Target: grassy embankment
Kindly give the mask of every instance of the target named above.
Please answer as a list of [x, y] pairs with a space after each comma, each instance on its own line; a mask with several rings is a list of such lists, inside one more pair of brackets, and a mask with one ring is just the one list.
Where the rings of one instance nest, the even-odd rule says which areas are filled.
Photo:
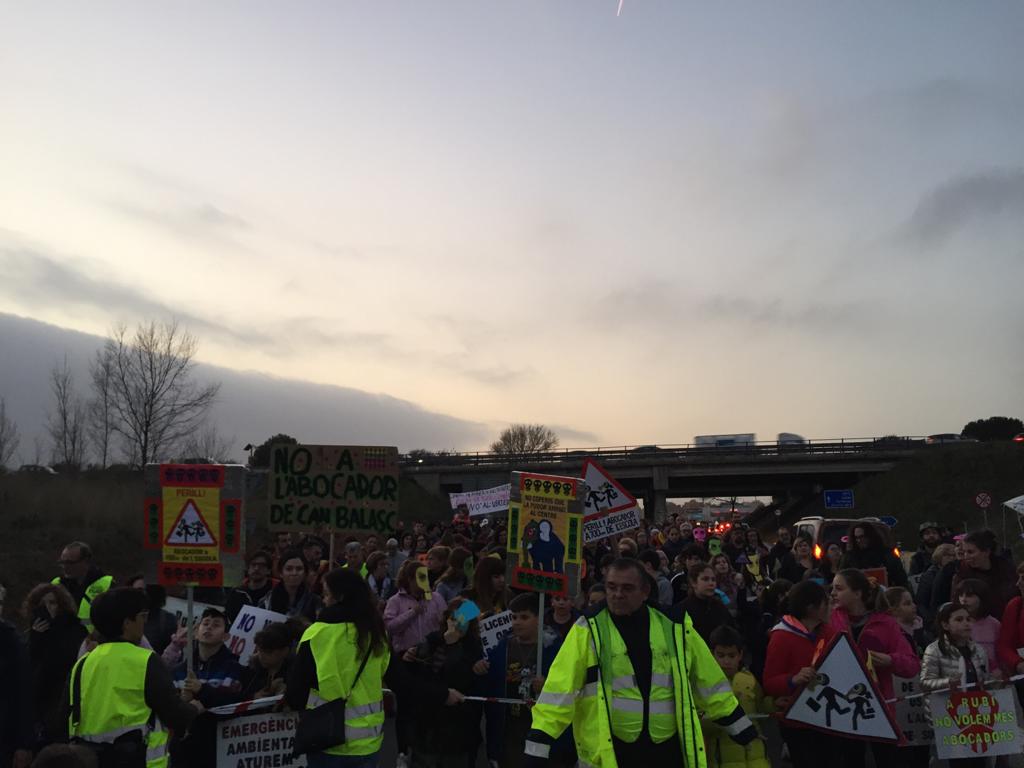
[[[80, 540], [88, 542], [94, 550], [96, 564], [117, 578], [123, 579], [143, 569], [143, 481], [141, 472], [118, 472], [108, 471], [54, 476], [15, 473], [0, 475], [0, 580], [8, 589], [3, 617], [21, 623], [18, 614], [25, 594], [35, 584], [52, 579], [61, 572], [57, 563], [61, 547], [69, 541]], [[252, 550], [269, 541], [265, 476], [252, 474], [250, 479], [246, 502], [247, 549]], [[401, 477], [399, 493], [401, 519], [441, 519], [450, 514], [450, 508], [444, 501], [430, 495], [408, 478]]]

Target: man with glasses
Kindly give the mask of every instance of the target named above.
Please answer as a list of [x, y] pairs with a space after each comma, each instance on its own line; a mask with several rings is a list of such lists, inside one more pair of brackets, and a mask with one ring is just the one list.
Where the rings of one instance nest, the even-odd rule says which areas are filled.
[[247, 562], [247, 574], [241, 585], [228, 594], [225, 611], [229, 628], [233, 623], [239, 613], [244, 606], [258, 606], [263, 599], [277, 583], [276, 579], [271, 578], [272, 566], [272, 558], [267, 552], [260, 550], [250, 556]]
[[92, 550], [88, 544], [77, 540], [68, 544], [63, 548], [58, 563], [63, 571], [63, 575], [52, 579], [51, 584], [63, 586], [71, 595], [78, 608], [77, 616], [87, 629], [92, 632], [93, 626], [90, 619], [92, 602], [101, 594], [110, 589], [113, 581], [112, 576], [104, 574], [92, 561]]

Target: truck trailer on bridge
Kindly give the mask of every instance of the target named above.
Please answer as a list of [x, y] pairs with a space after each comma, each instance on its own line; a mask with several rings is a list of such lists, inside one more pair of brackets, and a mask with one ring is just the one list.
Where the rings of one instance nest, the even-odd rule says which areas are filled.
[[[699, 435], [694, 437], [694, 446], [699, 448], [704, 447], [714, 447], [718, 448], [752, 446], [757, 443], [756, 433], [738, 433], [736, 434], [708, 435]], [[798, 434], [782, 432], [778, 433], [776, 442], [780, 445], [803, 445], [807, 442], [805, 438]]]

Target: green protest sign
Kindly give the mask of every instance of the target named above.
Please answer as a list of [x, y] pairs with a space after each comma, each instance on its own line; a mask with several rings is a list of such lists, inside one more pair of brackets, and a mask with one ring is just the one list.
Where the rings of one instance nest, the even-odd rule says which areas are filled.
[[396, 447], [365, 446], [325, 446], [274, 444], [271, 449], [271, 472], [268, 492], [271, 530], [311, 530], [325, 527], [336, 532], [371, 532], [383, 535], [394, 534], [394, 521], [398, 512], [398, 451]]

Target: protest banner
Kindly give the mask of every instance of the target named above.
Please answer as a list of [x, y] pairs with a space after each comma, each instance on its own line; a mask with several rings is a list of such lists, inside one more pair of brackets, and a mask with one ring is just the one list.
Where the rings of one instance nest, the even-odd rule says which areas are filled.
[[457, 510], [464, 506], [468, 514], [474, 516], [506, 511], [508, 507], [510, 494], [510, 484], [506, 484], [487, 489], [449, 494], [452, 509]]
[[597, 541], [634, 530], [640, 527], [641, 512], [638, 508], [634, 507], [622, 511], [598, 516], [594, 519], [585, 520], [583, 527], [584, 542], [588, 544]]
[[925, 697], [921, 695], [922, 691], [917, 678], [906, 679], [893, 676], [893, 685], [897, 700], [893, 706], [895, 719], [906, 740], [907, 746], [922, 746], [931, 745], [934, 741], [935, 735], [926, 705]]
[[248, 664], [254, 648], [254, 641], [255, 635], [269, 624], [287, 622], [287, 616], [278, 613], [253, 606], [243, 606], [239, 612], [230, 629], [228, 644], [229, 650], [239, 657], [239, 661], [243, 666]]
[[1012, 687], [998, 690], [959, 690], [932, 694], [928, 699], [935, 736], [935, 745], [938, 758], [944, 760], [1022, 754], [1022, 735], [1018, 723], [1015, 692]]
[[395, 534], [394, 522], [398, 512], [398, 452], [396, 447], [362, 446], [325, 446], [274, 444], [271, 449], [271, 474], [268, 488], [271, 530], [314, 530], [322, 527], [334, 532], [373, 533], [384, 536]]
[[602, 467], [596, 462], [588, 458], [583, 461], [583, 477], [588, 489], [584, 504], [584, 542], [589, 543], [639, 528], [641, 524], [641, 513], [634, 496], [630, 493]]
[[298, 721], [297, 713], [267, 713], [216, 722], [216, 768], [240, 768], [288, 766], [292, 768], [304, 768], [307, 764], [306, 755], [293, 757], [292, 753], [295, 731]]
[[783, 717], [783, 723], [812, 728], [823, 732], [840, 734], [847, 738], [902, 744], [903, 738], [892, 711], [881, 695], [861, 656], [846, 633], [838, 633], [817, 660], [814, 679], [795, 694]]
[[561, 593], [574, 597], [578, 594], [580, 581], [580, 560], [582, 553], [582, 500], [586, 492], [586, 483], [576, 478], [513, 472], [510, 493], [508, 535], [508, 580], [512, 588], [548, 593]]
[[512, 613], [508, 609], [479, 621], [480, 638], [483, 649], [485, 655], [495, 648], [503, 638], [511, 634]]
[[166, 586], [178, 585], [219, 587], [227, 583], [236, 583], [242, 577], [244, 544], [243, 508], [245, 469], [239, 466], [180, 464], [147, 465], [145, 472], [146, 498], [144, 504], [145, 524], [143, 546], [155, 555], [155, 581]]

